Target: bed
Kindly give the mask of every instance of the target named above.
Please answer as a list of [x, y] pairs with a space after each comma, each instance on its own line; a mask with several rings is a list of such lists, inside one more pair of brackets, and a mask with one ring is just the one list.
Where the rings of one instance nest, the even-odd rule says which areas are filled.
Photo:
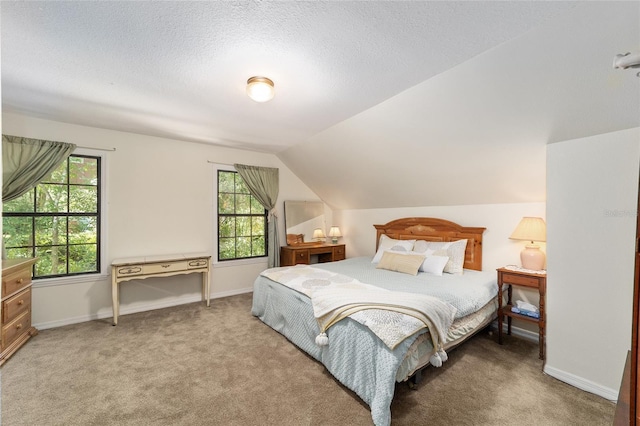
[[[435, 349], [428, 329], [420, 329], [390, 349], [369, 327], [349, 316], [333, 324], [327, 332], [329, 344], [321, 347], [316, 341], [321, 331], [310, 296], [266, 277], [280, 271], [290, 272], [288, 268], [275, 268], [264, 272], [254, 282], [252, 314], [324, 365], [337, 380], [353, 391], [370, 407], [374, 425], [389, 425], [391, 421], [391, 405], [396, 383], [415, 379], [431, 362]], [[291, 267], [326, 272], [341, 277], [350, 277], [358, 282], [401, 293], [426, 294], [455, 306], [455, 318], [446, 332], [443, 347], [448, 351], [488, 325], [496, 318], [497, 304], [496, 274], [492, 271], [482, 271], [482, 238], [485, 228], [465, 227], [449, 221], [433, 218], [403, 218], [381, 225], [376, 225], [376, 256], [391, 256], [385, 247], [396, 242], [402, 242], [392, 247], [392, 253], [404, 246], [426, 246], [446, 249], [452, 245], [458, 246], [466, 239], [461, 265], [464, 269], [462, 273], [445, 273], [441, 275], [419, 272], [415, 276], [378, 267], [381, 263], [372, 263], [372, 257], [356, 257], [337, 262]], [[432, 250], [429, 255], [443, 254]]]

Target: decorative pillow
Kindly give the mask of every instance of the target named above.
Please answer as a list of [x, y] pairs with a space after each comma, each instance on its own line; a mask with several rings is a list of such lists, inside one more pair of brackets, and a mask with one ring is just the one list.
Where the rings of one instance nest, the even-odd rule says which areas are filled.
[[396, 251], [406, 250], [407, 251], [412, 251], [414, 244], [416, 240], [398, 240], [390, 238], [385, 235], [381, 235], [379, 241], [378, 250], [373, 258], [371, 263], [378, 263], [381, 259], [383, 255], [384, 251], [392, 249], [392, 248]]
[[413, 252], [414, 251], [419, 253], [423, 253], [427, 251], [429, 247], [429, 242], [424, 240], [417, 240], [414, 244]]
[[422, 264], [419, 269], [420, 271], [428, 273], [439, 276], [443, 276], [443, 271], [445, 267], [449, 260], [449, 256], [427, 255], [427, 256]]
[[463, 269], [467, 239], [450, 242], [429, 242], [429, 250], [433, 250], [433, 255], [440, 256], [447, 256], [450, 258], [444, 268], [444, 272], [454, 274], [463, 274]]
[[391, 251], [384, 251], [378, 264], [375, 268], [380, 269], [384, 269], [413, 275], [417, 275], [419, 269], [425, 260], [424, 255], [418, 254], [412, 254], [398, 253]]

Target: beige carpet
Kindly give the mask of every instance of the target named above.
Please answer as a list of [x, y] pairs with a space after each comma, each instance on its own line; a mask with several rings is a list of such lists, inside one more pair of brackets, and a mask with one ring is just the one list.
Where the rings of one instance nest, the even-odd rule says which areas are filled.
[[[211, 308], [193, 304], [121, 317], [117, 327], [112, 327], [108, 319], [42, 331], [14, 355], [2, 368], [2, 425], [321, 425], [368, 425], [372, 423], [368, 407], [354, 394], [343, 387], [318, 363], [250, 314], [251, 294], [212, 300]], [[483, 333], [451, 353], [445, 368], [429, 369], [417, 390], [409, 390], [406, 384], [397, 384], [392, 410], [393, 425], [611, 425], [615, 407], [613, 403], [560, 382], [542, 373], [537, 345], [512, 337], [501, 347], [493, 336]]]

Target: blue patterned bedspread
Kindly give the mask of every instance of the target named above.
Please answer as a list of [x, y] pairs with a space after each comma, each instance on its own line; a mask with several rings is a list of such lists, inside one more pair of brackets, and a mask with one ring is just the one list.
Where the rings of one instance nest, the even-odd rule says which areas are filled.
[[[417, 337], [426, 331], [421, 330], [398, 345], [394, 350], [390, 349], [366, 327], [348, 317], [331, 327], [330, 345], [321, 347], [316, 345], [315, 338], [320, 331], [314, 315], [310, 299], [306, 296], [259, 275], [254, 284], [252, 314], [280, 333], [317, 360], [323, 363], [329, 372], [344, 385], [353, 391], [369, 405], [374, 424], [380, 426], [390, 425], [391, 419], [390, 405], [394, 395], [396, 373], [409, 347]], [[457, 317], [465, 316], [481, 308], [497, 294], [494, 272], [465, 271], [464, 275], [456, 276], [446, 274], [440, 277], [422, 273], [415, 276], [377, 269], [368, 256], [324, 264], [318, 264], [312, 266], [351, 276], [365, 283], [379, 286], [391, 290], [407, 291], [433, 295], [449, 302], [458, 309]]]

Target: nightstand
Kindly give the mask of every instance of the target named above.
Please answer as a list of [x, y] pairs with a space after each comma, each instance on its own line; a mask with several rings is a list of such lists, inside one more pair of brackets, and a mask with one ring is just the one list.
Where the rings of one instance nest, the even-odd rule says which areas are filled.
[[[497, 269], [498, 276], [497, 280], [498, 290], [498, 336], [499, 344], [503, 344], [503, 320], [506, 315], [508, 325], [506, 334], [511, 335], [511, 324], [513, 318], [538, 324], [539, 330], [539, 358], [545, 360], [545, 308], [546, 286], [546, 274], [541, 274], [525, 272], [504, 268]], [[540, 297], [539, 304], [539, 311], [540, 315], [539, 319], [516, 313], [511, 311], [513, 305], [512, 298], [512, 290], [513, 286], [519, 286], [537, 289]], [[503, 307], [503, 287], [507, 285], [507, 304]]]

